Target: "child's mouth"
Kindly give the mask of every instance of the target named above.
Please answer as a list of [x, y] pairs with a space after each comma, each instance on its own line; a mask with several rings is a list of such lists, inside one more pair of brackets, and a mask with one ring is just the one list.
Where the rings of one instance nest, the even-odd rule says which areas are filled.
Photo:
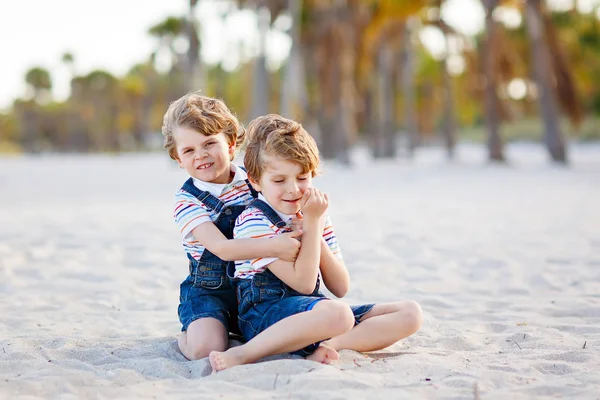
[[203, 164], [197, 167], [198, 170], [206, 169], [211, 167], [214, 164], [212, 163], [206, 163], [208, 164]]

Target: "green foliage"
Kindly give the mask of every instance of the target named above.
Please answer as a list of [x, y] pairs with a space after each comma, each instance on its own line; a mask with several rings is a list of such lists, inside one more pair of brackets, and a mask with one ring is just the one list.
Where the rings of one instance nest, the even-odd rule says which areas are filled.
[[50, 74], [47, 70], [41, 67], [34, 67], [27, 71], [25, 77], [26, 83], [36, 90], [43, 89], [50, 90], [52, 87], [52, 83], [51, 79]]
[[172, 16], [167, 18], [161, 22], [151, 27], [148, 31], [150, 35], [161, 38], [161, 37], [170, 36], [174, 37], [185, 33], [186, 20], [182, 17], [174, 17]]
[[0, 113], [0, 142], [13, 142], [17, 141], [18, 137], [18, 124], [16, 116], [12, 113], [6, 114]]
[[50, 91], [52, 88], [52, 82], [50, 74], [47, 70], [41, 67], [33, 67], [27, 71], [25, 76], [25, 80], [29, 88], [33, 92], [35, 99], [39, 102], [45, 102], [50, 96]]

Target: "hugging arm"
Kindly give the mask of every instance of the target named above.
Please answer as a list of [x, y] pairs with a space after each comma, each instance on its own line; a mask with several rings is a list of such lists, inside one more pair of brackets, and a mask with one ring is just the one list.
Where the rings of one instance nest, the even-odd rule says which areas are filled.
[[205, 222], [194, 228], [192, 232], [195, 238], [207, 249], [221, 259], [227, 261], [231, 261], [260, 258], [261, 257], [272, 257], [279, 258], [283, 260], [293, 261], [298, 253], [300, 246], [300, 242], [294, 238], [300, 236], [301, 232], [292, 232], [272, 238], [256, 238], [227, 239], [216, 226], [212, 223]]

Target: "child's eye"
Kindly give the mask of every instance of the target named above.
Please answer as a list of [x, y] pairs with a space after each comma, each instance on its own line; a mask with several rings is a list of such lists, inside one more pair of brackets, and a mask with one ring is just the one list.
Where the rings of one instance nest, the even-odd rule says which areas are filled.
[[307, 180], [307, 177], [298, 177], [297, 179], [301, 181], [303, 181]]
[[190, 149], [186, 149], [185, 151], [184, 149], [184, 154], [186, 154], [192, 152], [192, 150]]
[[205, 145], [205, 147], [207, 147], [215, 143], [216, 142], [214, 142], [210, 141], [212, 142], [207, 142]]
[[277, 183], [282, 183], [285, 181], [281, 180], [275, 180], [272, 182]]

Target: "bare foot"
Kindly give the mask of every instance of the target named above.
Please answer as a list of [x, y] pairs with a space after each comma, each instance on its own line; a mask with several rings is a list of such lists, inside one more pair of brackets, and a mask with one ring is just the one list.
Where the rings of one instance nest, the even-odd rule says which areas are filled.
[[213, 370], [212, 373], [215, 373], [237, 365], [244, 364], [243, 360], [237, 348], [232, 348], [224, 352], [212, 351], [209, 355], [209, 361]]
[[325, 364], [330, 364], [339, 360], [339, 353], [335, 350], [323, 344], [321, 344], [312, 355], [305, 358], [309, 360]]

